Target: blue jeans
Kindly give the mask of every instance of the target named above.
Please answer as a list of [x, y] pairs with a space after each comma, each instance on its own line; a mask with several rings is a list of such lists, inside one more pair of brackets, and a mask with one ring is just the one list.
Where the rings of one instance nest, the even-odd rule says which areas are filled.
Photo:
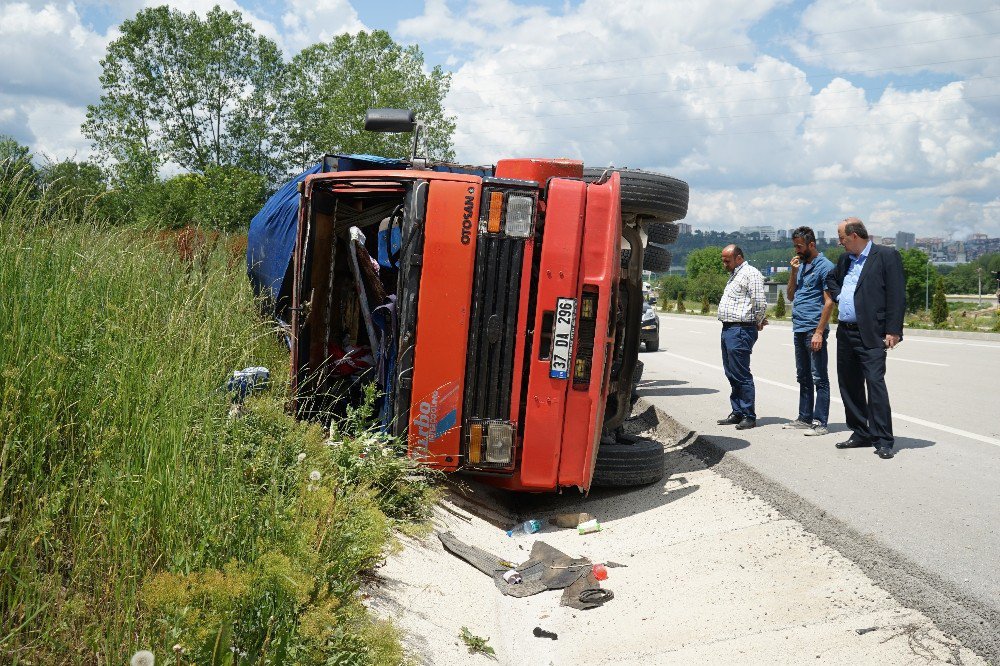
[[824, 426], [828, 425], [830, 396], [830, 384], [828, 374], [828, 348], [827, 341], [829, 330], [825, 330], [823, 336], [823, 344], [819, 352], [812, 352], [811, 341], [814, 331], [793, 332], [797, 378], [800, 388], [800, 398], [798, 412], [798, 419], [807, 423], [818, 422]]
[[758, 337], [756, 325], [736, 325], [723, 328], [721, 338], [722, 357], [725, 374], [731, 385], [731, 393], [730, 397], [732, 412], [738, 415], [756, 420], [755, 405], [755, 389], [753, 377], [750, 371], [750, 360], [753, 347]]

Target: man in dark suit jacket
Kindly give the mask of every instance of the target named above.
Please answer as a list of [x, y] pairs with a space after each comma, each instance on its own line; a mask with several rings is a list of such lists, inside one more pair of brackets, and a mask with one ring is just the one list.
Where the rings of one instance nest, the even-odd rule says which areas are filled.
[[839, 304], [839, 322], [837, 332], [837, 366], [840, 391], [844, 403], [847, 425], [854, 432], [849, 439], [836, 445], [840, 449], [873, 446], [880, 458], [891, 459], [894, 454], [890, 403], [885, 381], [887, 351], [894, 348], [902, 339], [905, 304], [905, 278], [900, 253], [894, 248], [872, 244], [862, 220], [853, 217], [843, 220], [838, 227], [839, 242], [846, 250], [828, 277], [827, 289]]

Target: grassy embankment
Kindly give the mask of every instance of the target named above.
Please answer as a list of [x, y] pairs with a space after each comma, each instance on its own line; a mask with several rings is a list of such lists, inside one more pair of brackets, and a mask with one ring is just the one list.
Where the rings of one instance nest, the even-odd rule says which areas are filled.
[[[122, 664], [138, 649], [150, 649], [162, 663], [396, 663], [402, 656], [393, 627], [371, 620], [357, 599], [359, 575], [376, 564], [391, 543], [393, 525], [425, 516], [432, 492], [428, 483], [365, 425], [365, 415], [356, 413], [328, 440], [320, 427], [295, 422], [282, 411], [287, 385], [287, 355], [269, 326], [258, 318], [240, 262], [227, 255], [225, 245], [182, 259], [174, 247], [138, 230], [107, 229], [86, 220], [52, 223], [61, 213], [21, 199], [0, 215], [0, 621], [0, 662], [11, 664], [81, 663]], [[242, 418], [227, 418], [231, 398], [219, 389], [233, 370], [250, 365], [268, 365], [275, 381], [269, 391], [248, 400]]]

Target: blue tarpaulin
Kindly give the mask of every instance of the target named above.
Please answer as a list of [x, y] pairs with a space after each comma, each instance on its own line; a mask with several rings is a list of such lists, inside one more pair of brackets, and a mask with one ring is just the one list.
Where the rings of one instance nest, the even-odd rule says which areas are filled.
[[273, 305], [277, 303], [295, 246], [299, 197], [298, 184], [309, 175], [320, 172], [322, 164], [317, 164], [283, 185], [278, 190], [265, 204], [259, 213], [252, 219], [248, 233], [247, 262], [249, 280], [256, 296], [261, 297]]

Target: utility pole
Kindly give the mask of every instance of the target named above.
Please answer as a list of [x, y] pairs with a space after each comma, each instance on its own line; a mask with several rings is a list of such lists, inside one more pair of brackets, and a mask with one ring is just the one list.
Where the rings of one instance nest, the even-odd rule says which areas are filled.
[[927, 262], [925, 265], [925, 310], [929, 310], [929, 275], [930, 259], [929, 256]]
[[981, 266], [977, 268], [979, 293], [978, 296], [978, 308], [982, 309], [982, 268]]

